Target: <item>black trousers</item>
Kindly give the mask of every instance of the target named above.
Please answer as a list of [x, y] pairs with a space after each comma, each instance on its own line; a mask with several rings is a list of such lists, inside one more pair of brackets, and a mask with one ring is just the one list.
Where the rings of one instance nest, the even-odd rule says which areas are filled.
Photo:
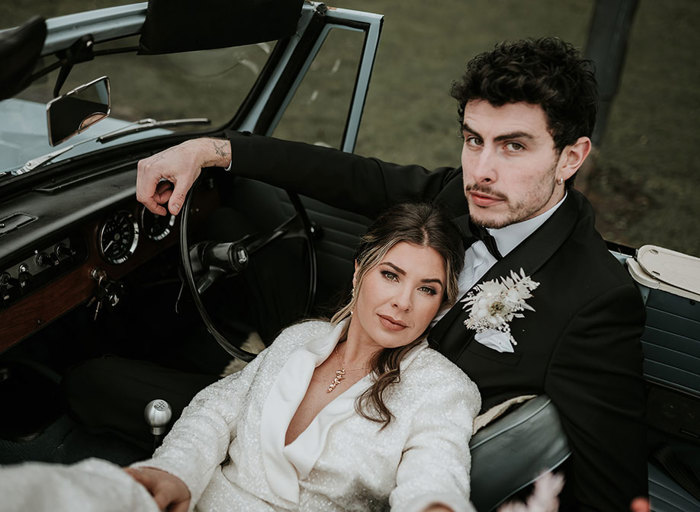
[[90, 430], [98, 432], [111, 432], [145, 449], [152, 448], [154, 439], [144, 416], [144, 409], [151, 400], [163, 399], [169, 402], [173, 413], [170, 425], [174, 423], [197, 392], [218, 379], [217, 375], [190, 373], [160, 366], [150, 362], [133, 360], [114, 356], [106, 356], [85, 362], [68, 372], [62, 382], [62, 391], [71, 416]]

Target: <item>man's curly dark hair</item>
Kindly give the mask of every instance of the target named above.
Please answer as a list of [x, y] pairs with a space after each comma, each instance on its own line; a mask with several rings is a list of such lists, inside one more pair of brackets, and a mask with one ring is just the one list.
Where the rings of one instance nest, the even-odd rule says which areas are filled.
[[598, 97], [592, 62], [582, 58], [579, 52], [570, 44], [554, 37], [548, 37], [499, 44], [491, 51], [480, 54], [468, 62], [466, 71], [461, 80], [453, 84], [452, 95], [459, 103], [459, 122], [461, 127], [466, 104], [471, 100], [485, 100], [494, 106], [501, 106], [509, 103], [524, 102], [541, 106], [547, 116], [548, 127], [558, 151], [573, 143], [581, 136], [591, 136], [595, 124]]

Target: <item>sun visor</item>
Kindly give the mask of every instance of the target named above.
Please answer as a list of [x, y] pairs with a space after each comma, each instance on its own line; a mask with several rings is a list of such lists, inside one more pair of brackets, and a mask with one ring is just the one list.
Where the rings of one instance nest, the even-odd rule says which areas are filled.
[[292, 35], [295, 31], [302, 8], [303, 0], [202, 0], [195, 2], [191, 0], [149, 0], [148, 6], [139, 44], [139, 54], [161, 54], [221, 48], [275, 40]]
[[0, 100], [11, 97], [28, 85], [29, 79], [40, 56], [47, 33], [46, 24], [43, 18], [35, 16], [18, 28], [0, 33], [0, 79]]

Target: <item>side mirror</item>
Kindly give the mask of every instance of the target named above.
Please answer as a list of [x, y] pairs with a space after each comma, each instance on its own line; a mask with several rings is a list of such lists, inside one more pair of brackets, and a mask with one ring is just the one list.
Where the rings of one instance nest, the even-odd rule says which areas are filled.
[[109, 116], [111, 108], [110, 87], [108, 76], [104, 76], [80, 86], [50, 101], [47, 105], [47, 119], [49, 143], [54, 146], [83, 131], [97, 122]]

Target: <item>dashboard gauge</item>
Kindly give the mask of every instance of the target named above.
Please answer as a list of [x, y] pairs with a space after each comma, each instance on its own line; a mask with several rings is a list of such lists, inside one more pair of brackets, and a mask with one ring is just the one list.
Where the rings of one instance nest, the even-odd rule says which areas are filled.
[[150, 240], [159, 241], [165, 238], [172, 230], [176, 220], [175, 216], [171, 214], [168, 214], [164, 216], [154, 214], [142, 206], [140, 217], [142, 231]]
[[139, 231], [138, 224], [130, 213], [122, 210], [112, 214], [105, 220], [100, 228], [98, 235], [98, 243], [100, 252], [107, 262], [114, 264], [120, 264], [126, 261], [135, 251], [138, 243], [139, 235]]

